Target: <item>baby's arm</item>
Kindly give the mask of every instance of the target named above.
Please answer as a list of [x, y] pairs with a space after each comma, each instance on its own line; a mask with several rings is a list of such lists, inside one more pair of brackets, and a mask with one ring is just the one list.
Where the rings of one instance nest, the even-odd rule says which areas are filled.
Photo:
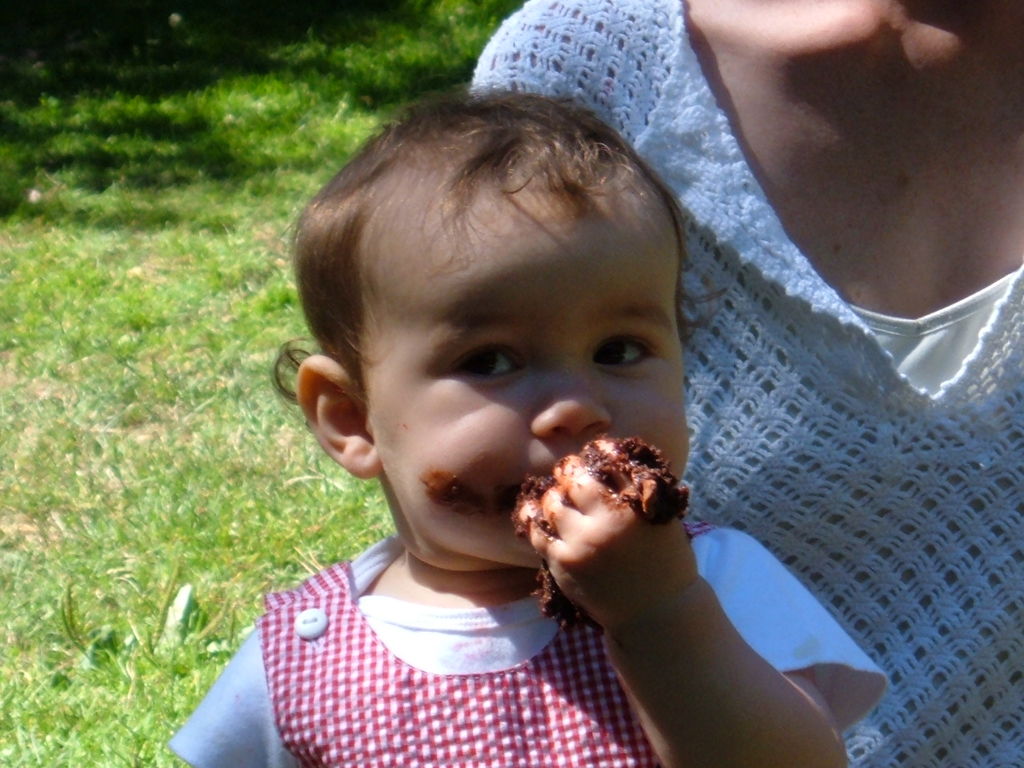
[[267, 686], [258, 632], [252, 632], [214, 684], [186, 724], [174, 736], [170, 743], [171, 750], [194, 768], [298, 768], [298, 761], [286, 750], [278, 732]]
[[664, 766], [845, 766], [845, 752], [829, 711], [809, 674], [782, 675], [750, 648], [725, 615], [712, 589], [698, 574], [692, 547], [682, 525], [649, 525], [580, 462], [569, 459], [556, 470], [556, 486], [519, 511], [533, 543], [566, 596], [604, 628], [607, 651]]

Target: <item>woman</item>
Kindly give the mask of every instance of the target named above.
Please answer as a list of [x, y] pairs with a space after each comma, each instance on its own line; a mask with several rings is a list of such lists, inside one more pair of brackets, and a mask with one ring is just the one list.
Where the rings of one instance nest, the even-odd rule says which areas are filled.
[[719, 291], [706, 324], [690, 339], [688, 382], [694, 447], [687, 478], [703, 516], [744, 527], [774, 548], [879, 660], [893, 683], [876, 713], [847, 735], [848, 753], [856, 766], [1006, 766], [1024, 755], [1024, 581], [1020, 574], [1024, 558], [1024, 279], [1024, 5], [1014, 0], [687, 0], [535, 0], [506, 22], [479, 59], [476, 87], [511, 87], [568, 96], [589, 106], [626, 134], [666, 178], [692, 215], [690, 279]]

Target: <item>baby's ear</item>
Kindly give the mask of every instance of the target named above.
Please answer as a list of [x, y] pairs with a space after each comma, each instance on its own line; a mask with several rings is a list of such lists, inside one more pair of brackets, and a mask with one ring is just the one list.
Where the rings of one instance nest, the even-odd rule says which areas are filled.
[[382, 470], [373, 438], [368, 429], [364, 403], [358, 396], [352, 379], [342, 365], [329, 357], [317, 354], [304, 359], [300, 365], [297, 378], [296, 395], [310, 428], [326, 453], [354, 476], [365, 479], [376, 477]]

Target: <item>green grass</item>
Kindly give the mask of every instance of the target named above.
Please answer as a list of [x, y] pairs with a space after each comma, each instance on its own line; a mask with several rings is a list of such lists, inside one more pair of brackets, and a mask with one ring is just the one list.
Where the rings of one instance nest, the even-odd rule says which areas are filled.
[[[422, 0], [275, 4], [184, 1], [171, 7], [142, 0], [92, 3], [63, 1], [0, 11], [0, 304], [0, 591], [0, 766], [176, 766], [164, 744], [205, 692], [258, 615], [262, 592], [293, 584], [320, 566], [350, 555], [391, 529], [377, 489], [351, 480], [320, 454], [295, 411], [273, 395], [269, 370], [279, 343], [304, 333], [287, 262], [290, 227], [300, 207], [394, 106], [419, 94], [467, 80], [481, 45], [518, 0]], [[190, 584], [196, 610], [175, 622], [172, 602]]]

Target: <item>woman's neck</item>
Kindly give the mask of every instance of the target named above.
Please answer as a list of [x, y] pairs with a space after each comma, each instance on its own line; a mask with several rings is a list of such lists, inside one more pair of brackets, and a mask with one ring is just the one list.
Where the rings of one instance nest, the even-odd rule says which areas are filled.
[[691, 34], [704, 69], [766, 193], [792, 238], [822, 274], [848, 300], [871, 310], [910, 317], [922, 315], [963, 298], [1020, 266], [1024, 249], [1024, 4], [1016, 0], [980, 0], [974, 3], [879, 0], [786, 0], [689, 0]]

